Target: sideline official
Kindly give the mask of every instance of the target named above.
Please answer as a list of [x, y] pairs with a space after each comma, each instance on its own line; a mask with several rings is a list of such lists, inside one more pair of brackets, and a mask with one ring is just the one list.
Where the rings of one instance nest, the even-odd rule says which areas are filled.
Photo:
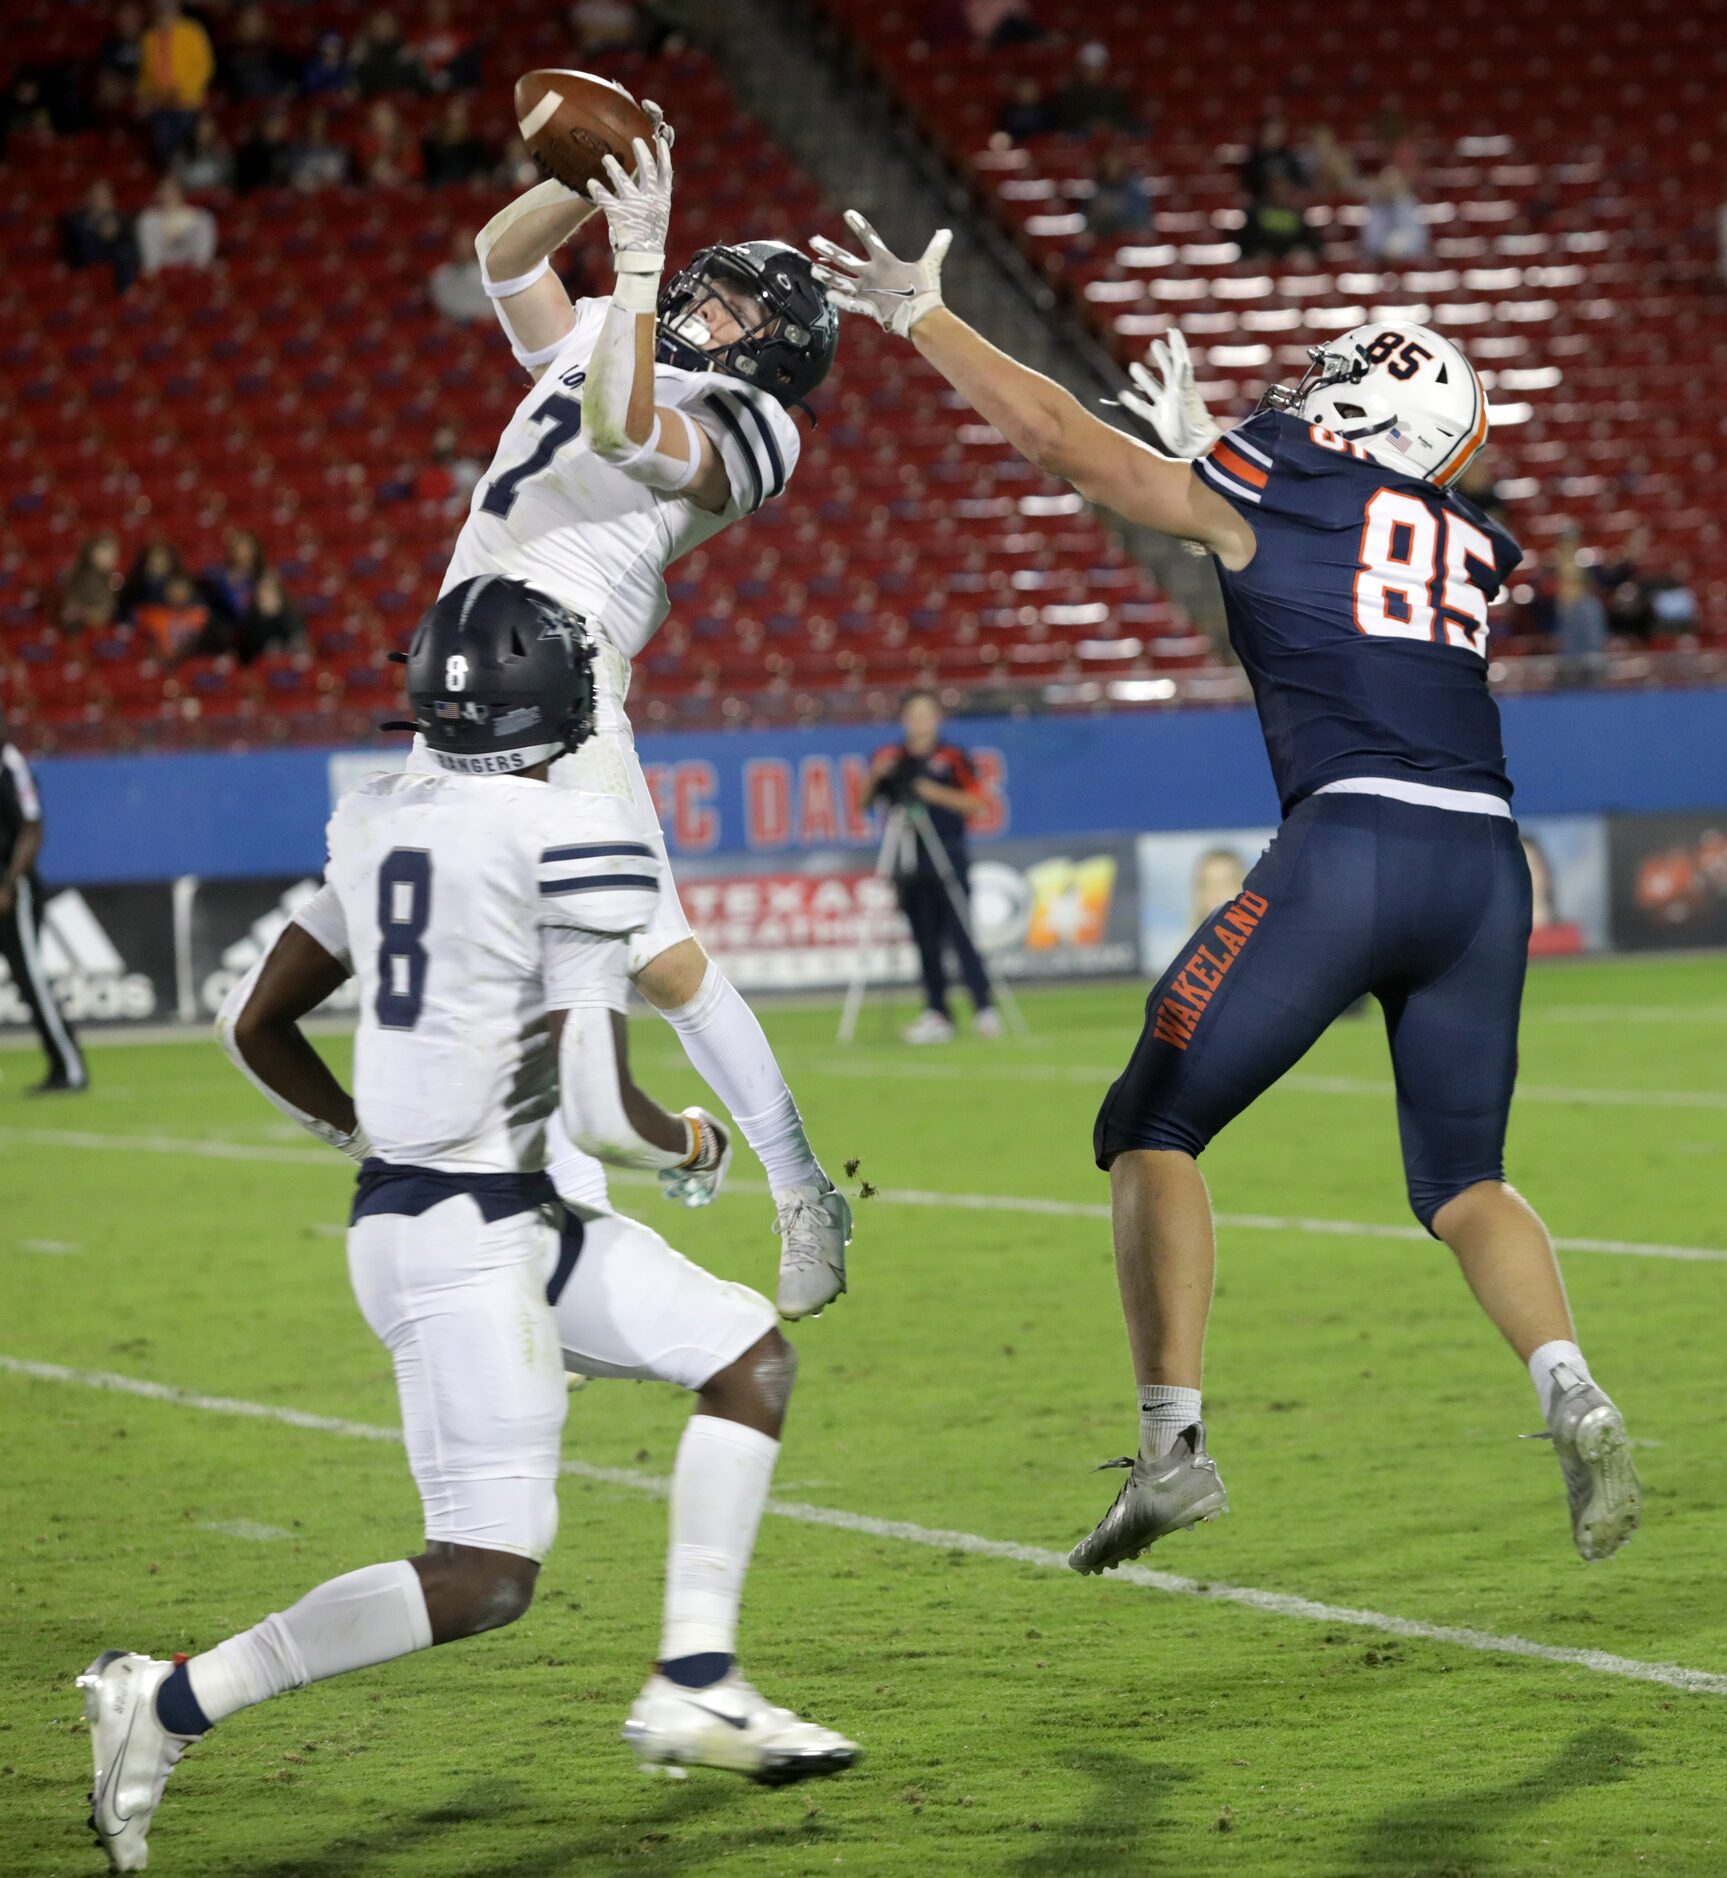
[[87, 1067], [70, 1025], [59, 1008], [43, 967], [40, 949], [41, 883], [35, 868], [44, 834], [39, 796], [27, 762], [0, 723], [0, 949], [19, 992], [27, 1004], [48, 1060], [48, 1077], [28, 1092], [34, 1095], [80, 1092], [88, 1087]]
[[889, 808], [917, 805], [928, 812], [925, 825], [946, 858], [966, 916], [962, 920], [928, 845], [909, 824], [896, 860], [897, 893], [919, 953], [926, 1009], [901, 1035], [908, 1044], [950, 1042], [956, 1031], [947, 1004], [946, 950], [951, 945], [975, 1008], [974, 1029], [979, 1036], [1000, 1037], [1002, 1024], [981, 958], [970, 934], [968, 823], [986, 813], [989, 805], [965, 751], [942, 740], [942, 714], [935, 695], [922, 689], [908, 695], [901, 709], [901, 741], [878, 752], [870, 771], [874, 798]]

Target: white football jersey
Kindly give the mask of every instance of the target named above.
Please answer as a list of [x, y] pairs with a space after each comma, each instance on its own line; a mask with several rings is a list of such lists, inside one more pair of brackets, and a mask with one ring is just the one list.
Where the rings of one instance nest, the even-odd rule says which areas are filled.
[[563, 347], [519, 405], [473, 498], [440, 590], [440, 597], [471, 576], [518, 577], [584, 616], [593, 635], [633, 660], [667, 616], [666, 569], [680, 556], [784, 491], [799, 459], [800, 433], [777, 399], [733, 376], [658, 365], [655, 371], [657, 405], [684, 410], [715, 443], [728, 473], [732, 498], [721, 512], [711, 514], [688, 499], [651, 490], [593, 454], [581, 432], [581, 390], [609, 301], [578, 302], [576, 323]]
[[359, 1120], [377, 1155], [388, 1163], [458, 1172], [521, 1172], [543, 1168], [545, 1127], [557, 1103], [557, 1066], [548, 1013], [581, 1006], [616, 1008], [627, 935], [648, 924], [663, 882], [659, 858], [628, 826], [627, 804], [515, 777], [474, 778], [440, 774], [374, 774], [343, 798], [329, 822], [326, 888], [294, 916], [327, 952], [350, 963], [360, 990], [353, 1087]]

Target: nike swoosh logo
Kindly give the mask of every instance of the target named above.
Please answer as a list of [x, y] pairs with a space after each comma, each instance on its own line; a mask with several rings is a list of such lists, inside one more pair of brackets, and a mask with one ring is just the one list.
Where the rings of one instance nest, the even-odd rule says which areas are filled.
[[907, 298], [914, 297], [918, 290], [914, 286], [900, 289], [893, 289], [879, 288], [874, 290], [886, 296]]
[[736, 1717], [712, 1708], [707, 1705], [687, 1699], [690, 1706], [710, 1715], [736, 1730], [743, 1731], [749, 1726], [748, 1718]]

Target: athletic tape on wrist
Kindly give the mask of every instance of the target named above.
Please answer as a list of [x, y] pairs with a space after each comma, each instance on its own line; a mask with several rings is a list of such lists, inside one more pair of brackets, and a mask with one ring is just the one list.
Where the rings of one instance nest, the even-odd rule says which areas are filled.
[[618, 273], [612, 300], [619, 308], [632, 315], [653, 315], [656, 311], [662, 274], [658, 270], [651, 273], [631, 271]]

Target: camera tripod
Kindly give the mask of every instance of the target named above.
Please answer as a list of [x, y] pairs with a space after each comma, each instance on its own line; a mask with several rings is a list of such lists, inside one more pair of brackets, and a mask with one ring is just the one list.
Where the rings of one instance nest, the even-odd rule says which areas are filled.
[[[919, 845], [927, 855], [944, 889], [958, 923], [977, 952], [986, 981], [1010, 1029], [1021, 1035], [1028, 1034], [1028, 1026], [1010, 988], [995, 970], [973, 934], [969, 906], [946, 850], [934, 829], [927, 807], [916, 799], [893, 803], [888, 810], [873, 877], [889, 882], [912, 870]], [[853, 1042], [867, 991], [871, 949], [876, 937], [860, 924], [860, 934], [837, 1034], [839, 1043]]]

